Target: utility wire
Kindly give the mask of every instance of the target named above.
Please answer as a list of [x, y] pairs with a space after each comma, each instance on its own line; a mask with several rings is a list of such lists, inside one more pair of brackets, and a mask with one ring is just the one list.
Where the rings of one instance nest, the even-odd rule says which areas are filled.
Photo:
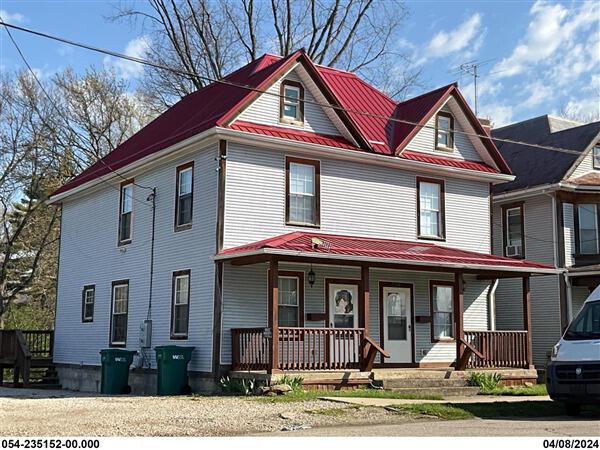
[[[179, 74], [200, 79], [207, 82], [222, 84], [284, 99], [288, 98], [284, 95], [259, 89], [251, 86], [222, 79], [216, 79], [164, 65], [140, 58], [109, 50], [57, 36], [20, 26], [7, 23], [2, 21], [2, 25], [38, 36], [42, 37], [107, 55]], [[329, 104], [310, 100], [303, 100], [303, 103], [313, 104], [322, 108], [327, 108], [342, 112], [366, 116], [367, 117], [405, 124], [422, 128], [426, 128], [435, 129], [435, 126], [419, 123], [397, 118]], [[581, 155], [581, 152], [573, 149], [538, 144], [526, 142], [505, 138], [499, 138], [484, 134], [472, 133], [461, 130], [453, 130], [453, 132], [483, 139], [489, 139], [493, 141], [521, 145], [548, 150], [577, 155]]]

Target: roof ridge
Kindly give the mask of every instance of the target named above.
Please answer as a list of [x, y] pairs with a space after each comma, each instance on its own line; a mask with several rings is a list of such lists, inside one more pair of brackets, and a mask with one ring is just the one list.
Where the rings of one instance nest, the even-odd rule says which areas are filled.
[[433, 94], [435, 92], [449, 89], [451, 86], [458, 87], [456, 82], [454, 82], [449, 84], [423, 93], [419, 95], [403, 101], [402, 102], [398, 102], [398, 106], [404, 105], [404, 104], [412, 102], [412, 101], [420, 99], [425, 96]]

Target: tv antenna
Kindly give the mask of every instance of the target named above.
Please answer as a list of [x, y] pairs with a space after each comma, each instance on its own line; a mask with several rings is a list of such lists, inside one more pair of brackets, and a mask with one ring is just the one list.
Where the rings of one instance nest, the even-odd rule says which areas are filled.
[[493, 61], [498, 58], [493, 58], [488, 60], [480, 61], [475, 60], [463, 63], [453, 69], [449, 71], [455, 74], [465, 74], [469, 75], [473, 77], [474, 91], [474, 108], [476, 116], [478, 112], [478, 78], [481, 76], [479, 72], [479, 68]]

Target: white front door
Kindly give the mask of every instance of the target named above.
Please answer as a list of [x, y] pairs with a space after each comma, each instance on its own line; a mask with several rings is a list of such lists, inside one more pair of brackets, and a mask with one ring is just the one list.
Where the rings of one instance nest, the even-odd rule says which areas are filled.
[[384, 349], [390, 354], [390, 358], [385, 360], [385, 362], [396, 363], [408, 363], [412, 362], [412, 332], [411, 287], [395, 287], [385, 286], [383, 290], [382, 307], [383, 305], [383, 341]]
[[334, 328], [354, 328], [358, 327], [358, 284], [332, 284], [329, 285], [329, 327]]

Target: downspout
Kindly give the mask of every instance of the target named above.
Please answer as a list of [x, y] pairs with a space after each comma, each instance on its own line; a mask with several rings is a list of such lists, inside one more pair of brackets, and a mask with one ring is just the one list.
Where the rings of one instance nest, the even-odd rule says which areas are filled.
[[494, 279], [488, 292], [488, 322], [490, 331], [496, 331], [496, 290], [499, 283], [499, 279]]

